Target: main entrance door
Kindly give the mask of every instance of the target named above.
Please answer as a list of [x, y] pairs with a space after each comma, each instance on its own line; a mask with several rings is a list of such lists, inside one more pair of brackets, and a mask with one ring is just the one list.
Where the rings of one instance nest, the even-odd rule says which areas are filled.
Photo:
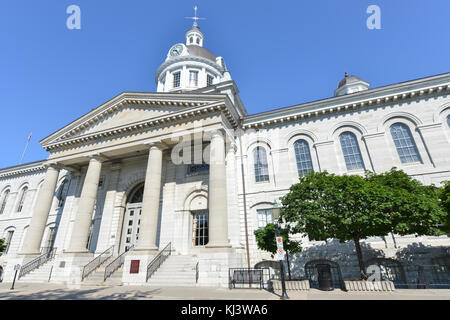
[[144, 185], [143, 184], [136, 187], [130, 194], [127, 199], [126, 210], [125, 210], [122, 236], [121, 245], [121, 252], [128, 251], [132, 245], [136, 246], [139, 239], [140, 225], [142, 206], [142, 201], [143, 191]]

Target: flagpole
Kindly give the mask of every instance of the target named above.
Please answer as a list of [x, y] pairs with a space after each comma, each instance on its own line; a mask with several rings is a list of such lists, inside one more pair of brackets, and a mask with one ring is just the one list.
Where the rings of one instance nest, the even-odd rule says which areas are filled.
[[30, 138], [31, 138], [32, 134], [31, 132], [27, 139], [26, 145], [20, 160], [20, 166], [22, 163], [23, 159], [28, 147]]

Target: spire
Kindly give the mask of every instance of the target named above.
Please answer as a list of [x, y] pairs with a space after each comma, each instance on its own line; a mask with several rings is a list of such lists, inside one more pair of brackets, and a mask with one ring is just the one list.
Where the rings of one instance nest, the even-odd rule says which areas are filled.
[[191, 19], [195, 22], [193, 22], [193, 27], [198, 27], [198, 22], [196, 21], [201, 20], [206, 20], [206, 18], [202, 18], [197, 16], [198, 7], [196, 6], [194, 6], [194, 10], [195, 14], [194, 17], [184, 17], [187, 19]]
[[205, 20], [205, 18], [201, 18], [197, 16], [198, 7], [196, 6], [195, 5], [194, 10], [195, 14], [194, 17], [184, 17], [187, 19], [191, 19], [195, 22], [193, 22], [193, 26], [188, 30], [185, 36], [186, 40], [186, 45], [194, 45], [198, 46], [203, 47], [204, 37], [204, 36], [202, 32], [198, 26], [198, 20]]

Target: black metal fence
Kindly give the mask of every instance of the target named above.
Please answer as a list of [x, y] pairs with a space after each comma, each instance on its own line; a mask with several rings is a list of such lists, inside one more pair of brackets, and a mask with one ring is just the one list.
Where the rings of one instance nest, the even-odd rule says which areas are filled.
[[261, 289], [269, 287], [270, 273], [270, 269], [268, 268], [229, 268], [229, 288], [253, 288], [258, 287]]

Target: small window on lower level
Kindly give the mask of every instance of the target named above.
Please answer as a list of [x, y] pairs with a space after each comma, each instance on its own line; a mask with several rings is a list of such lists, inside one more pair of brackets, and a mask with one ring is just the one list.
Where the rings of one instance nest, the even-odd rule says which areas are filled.
[[258, 228], [263, 228], [269, 223], [273, 223], [273, 216], [272, 209], [259, 209], [258, 211], [257, 209], [258, 224]]

